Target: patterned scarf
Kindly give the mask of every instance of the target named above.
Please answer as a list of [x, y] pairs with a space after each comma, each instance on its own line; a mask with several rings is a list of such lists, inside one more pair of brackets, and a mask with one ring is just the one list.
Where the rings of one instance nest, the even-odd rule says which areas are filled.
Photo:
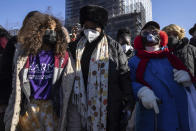
[[82, 123], [85, 128], [86, 126], [88, 131], [106, 131], [106, 127], [107, 111], [106, 106], [107, 108], [108, 90], [108, 74], [109, 62], [108, 45], [107, 38], [104, 36], [96, 48], [93, 52], [90, 61], [88, 79], [87, 86], [87, 90], [85, 89], [82, 71], [81, 68], [81, 61], [82, 55], [85, 48], [85, 45], [87, 41], [85, 37], [82, 37], [79, 42], [77, 46], [76, 53], [76, 76], [74, 86], [73, 103], [78, 106], [78, 111], [79, 111], [82, 117]]

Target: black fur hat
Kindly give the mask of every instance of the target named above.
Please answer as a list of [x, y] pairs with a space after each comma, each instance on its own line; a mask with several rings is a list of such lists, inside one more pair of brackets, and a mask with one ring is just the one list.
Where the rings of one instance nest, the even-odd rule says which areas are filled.
[[89, 5], [82, 7], [80, 10], [80, 23], [83, 27], [84, 22], [87, 21], [87, 20], [95, 23], [102, 28], [103, 28], [107, 25], [108, 17], [108, 13], [106, 9], [100, 6], [96, 5]]

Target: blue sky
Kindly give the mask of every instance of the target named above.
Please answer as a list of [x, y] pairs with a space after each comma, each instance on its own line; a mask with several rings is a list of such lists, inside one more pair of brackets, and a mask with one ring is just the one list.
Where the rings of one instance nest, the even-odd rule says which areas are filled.
[[157, 21], [161, 26], [162, 28], [167, 25], [172, 24], [176, 24], [182, 27], [186, 30], [186, 36], [190, 38], [188, 31], [196, 22], [196, 0], [152, 0], [153, 14], [153, 20]]
[[0, 3], [0, 24], [4, 26], [7, 26], [7, 22], [10, 26], [21, 25], [24, 18], [28, 12], [35, 10], [41, 11], [45, 12], [48, 6], [50, 6], [53, 8], [51, 9], [54, 15], [56, 15], [60, 16], [64, 18], [65, 14], [65, 0], [1, 0]]
[[[160, 23], [161, 27], [163, 27], [170, 24], [177, 24], [183, 27], [184, 27], [187, 32], [196, 22], [196, 0], [152, 0], [153, 8], [153, 19], [159, 23]], [[26, 14], [30, 11], [34, 10], [45, 11], [48, 6], [51, 6], [53, 14], [56, 15], [63, 17], [65, 16], [65, 0], [1, 0], [0, 3], [1, 8], [0, 9], [0, 24], [4, 26], [7, 26], [7, 22], [9, 26], [20, 26]], [[186, 34], [189, 38], [190, 37], [188, 33]]]

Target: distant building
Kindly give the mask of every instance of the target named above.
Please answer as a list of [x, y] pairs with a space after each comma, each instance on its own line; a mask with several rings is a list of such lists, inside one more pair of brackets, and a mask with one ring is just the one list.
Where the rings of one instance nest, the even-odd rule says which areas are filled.
[[107, 33], [109, 35], [115, 39], [116, 39], [117, 31], [121, 28], [128, 27], [130, 29], [131, 33], [132, 41], [133, 41], [135, 37], [139, 34], [142, 28], [146, 21], [145, 20], [145, 11], [143, 10], [144, 11], [132, 13], [120, 15], [115, 17], [110, 18], [107, 26], [105, 30]]
[[117, 29], [125, 27], [129, 27], [132, 33], [132, 36], [135, 37], [139, 32], [146, 22], [152, 20], [152, 5], [151, 0], [66, 0], [66, 8], [65, 25], [69, 30], [74, 24], [79, 22], [79, 14], [80, 8], [84, 6], [89, 4], [93, 4], [102, 6], [108, 10], [109, 14], [109, 21], [107, 26], [105, 30], [108, 34], [114, 38], [116, 37]]
[[152, 4], [151, 0], [122, 0], [124, 3], [125, 14], [129, 13], [133, 13], [136, 9], [137, 11], [137, 12], [142, 9], [143, 10], [144, 8], [145, 12], [145, 18], [146, 22], [151, 21], [152, 19]]
[[71, 25], [74, 23], [78, 22], [79, 20], [79, 14], [80, 8], [84, 6], [89, 4], [93, 4], [100, 5], [106, 8], [109, 12], [109, 17], [112, 17], [117, 15], [123, 13], [123, 6], [121, 6], [121, 0], [66, 0], [66, 11], [65, 15], [66, 14], [65, 18], [66, 18], [65, 24], [70, 26]]
[[8, 31], [12, 37], [13, 36], [18, 35], [19, 29], [13, 29]]

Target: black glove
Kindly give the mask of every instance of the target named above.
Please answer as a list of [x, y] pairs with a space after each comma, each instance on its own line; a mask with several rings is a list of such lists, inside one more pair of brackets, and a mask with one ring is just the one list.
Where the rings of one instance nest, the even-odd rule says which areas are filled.
[[120, 123], [121, 131], [126, 131], [127, 125], [128, 125], [128, 121], [131, 119], [132, 111], [133, 110], [132, 106], [130, 102], [126, 100], [123, 100], [122, 106], [123, 104], [123, 109], [121, 113], [121, 119]]

